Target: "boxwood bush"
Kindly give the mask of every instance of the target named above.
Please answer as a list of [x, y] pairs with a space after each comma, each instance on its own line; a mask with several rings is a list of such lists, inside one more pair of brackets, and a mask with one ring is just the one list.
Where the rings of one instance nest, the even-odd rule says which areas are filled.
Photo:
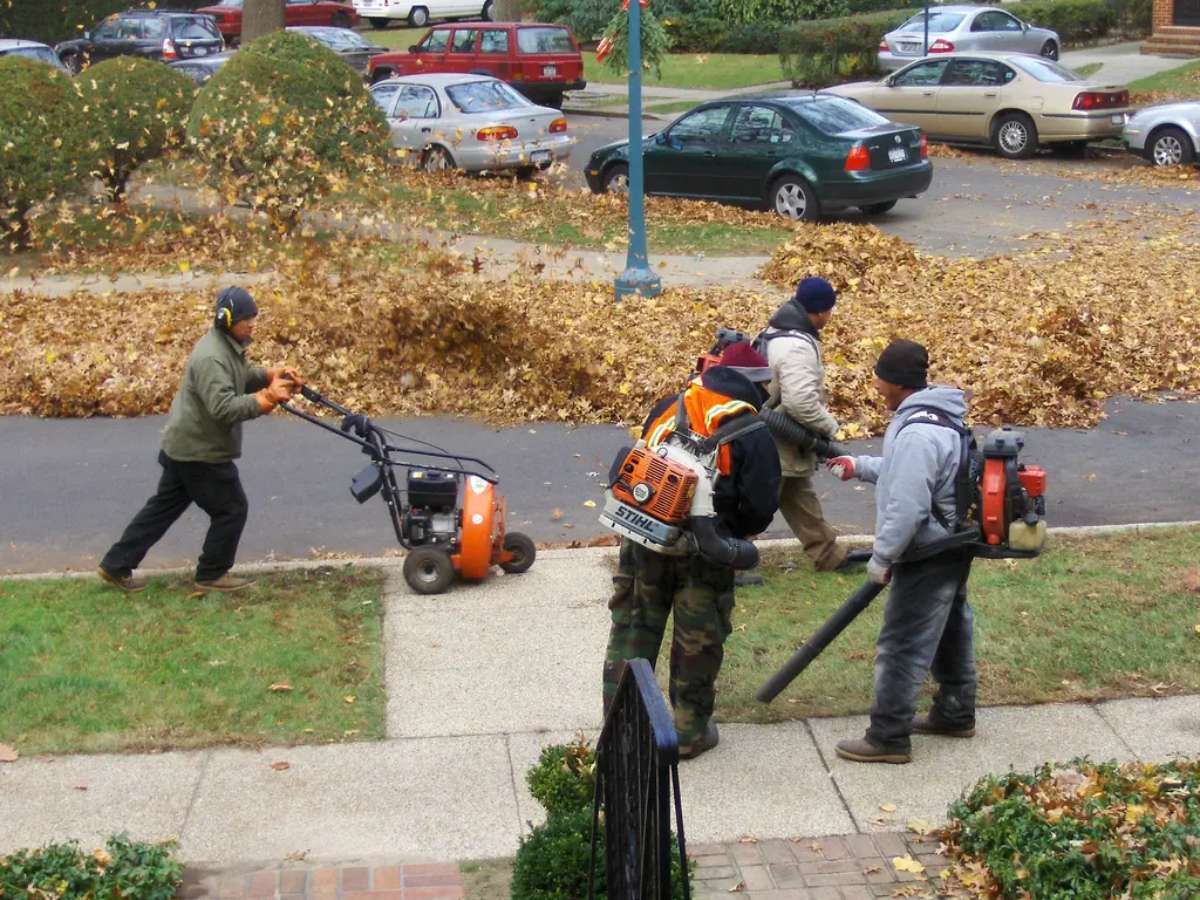
[[20, 850], [0, 859], [0, 897], [52, 899], [87, 898], [91, 900], [117, 900], [121, 898], [137, 898], [141, 900], [172, 900], [182, 880], [182, 866], [173, 856], [174, 843], [150, 844], [133, 841], [123, 834], [108, 839], [105, 849], [86, 854], [76, 842], [49, 845], [35, 850]]
[[82, 94], [84, 122], [91, 139], [90, 144], [94, 174], [102, 180], [113, 200], [122, 200], [130, 176], [139, 166], [183, 145], [195, 89], [192, 81], [180, 72], [154, 61], [135, 57], [117, 57], [88, 68], [77, 80]]
[[85, 132], [81, 117], [82, 103], [78, 86], [65, 73], [42, 62], [15, 56], [0, 57], [0, 224], [4, 242], [17, 248], [28, 245], [30, 212], [38, 203], [81, 189], [85, 176]]
[[199, 91], [188, 125], [188, 141], [208, 170], [209, 178], [230, 198], [240, 199], [267, 213], [282, 231], [294, 226], [304, 208], [354, 175], [365, 174], [387, 160], [388, 128], [380, 110], [371, 99], [360, 77], [330, 50], [297, 33], [275, 32], [245, 46]]

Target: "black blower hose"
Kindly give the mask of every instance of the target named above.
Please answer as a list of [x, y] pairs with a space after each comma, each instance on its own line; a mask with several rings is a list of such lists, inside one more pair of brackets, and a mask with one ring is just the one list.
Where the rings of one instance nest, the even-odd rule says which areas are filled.
[[805, 452], [813, 452], [818, 458], [823, 460], [848, 454], [845, 448], [801, 425], [779, 410], [770, 408], [759, 411], [758, 418], [765, 422], [770, 432], [782, 442], [793, 445]]
[[759, 557], [757, 549], [751, 541], [733, 537], [719, 528], [717, 517], [713, 516], [690, 517], [688, 527], [696, 543], [699, 554], [710, 562], [739, 570], [750, 569], [758, 565]]

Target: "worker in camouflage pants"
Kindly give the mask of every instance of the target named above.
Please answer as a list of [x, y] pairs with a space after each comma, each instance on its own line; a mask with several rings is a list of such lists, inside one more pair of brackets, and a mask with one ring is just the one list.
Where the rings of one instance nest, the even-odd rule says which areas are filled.
[[[655, 665], [669, 616], [674, 613], [669, 690], [681, 757], [688, 760], [716, 746], [719, 738], [713, 716], [715, 685], [723, 660], [723, 644], [732, 631], [735, 569], [708, 561], [699, 551], [682, 556], [662, 554], [627, 539], [622, 542], [610, 607], [612, 622], [603, 673], [604, 710], [613, 702], [626, 660], [643, 658]], [[780, 472], [778, 452], [767, 428], [743, 431], [721, 449], [712, 505], [725, 532], [741, 540], [768, 528], [778, 507]], [[755, 415], [766, 397], [765, 384], [772, 377], [765, 360], [744, 342], [725, 349], [719, 365], [710, 368], [692, 382], [683, 395], [691, 432], [704, 438], [727, 422]], [[644, 424], [641, 437], [651, 451], [677, 427], [678, 397], [669, 397], [657, 403]]]

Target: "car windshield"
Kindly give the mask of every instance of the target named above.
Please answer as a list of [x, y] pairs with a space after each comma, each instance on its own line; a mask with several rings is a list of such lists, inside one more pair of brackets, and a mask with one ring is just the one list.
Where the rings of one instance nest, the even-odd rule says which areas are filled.
[[204, 17], [174, 19], [173, 36], [179, 40], [216, 40], [220, 38], [220, 33], [215, 24], [210, 18]]
[[573, 52], [575, 49], [571, 41], [569, 33], [566, 28], [537, 27], [539, 28], [519, 28], [517, 34], [517, 41], [520, 52], [525, 53], [550, 53]]
[[[958, 27], [965, 17], [963, 13], [941, 12], [935, 11], [929, 13], [929, 32], [941, 34], [953, 31]], [[912, 17], [896, 30], [924, 30], [924, 13]]]
[[1062, 83], [1077, 82], [1085, 80], [1077, 73], [1065, 67], [1051, 61], [1035, 57], [1025, 57], [1015, 56], [1008, 59], [1011, 63], [1039, 81], [1047, 83]]
[[798, 114], [805, 122], [826, 134], [837, 134], [885, 124], [890, 120], [852, 100], [831, 96], [824, 96], [806, 100], [798, 100], [785, 101], [787, 106]]
[[528, 104], [522, 96], [502, 82], [496, 81], [477, 81], [452, 85], [446, 88], [446, 94], [454, 105], [464, 113], [478, 113], [517, 108]]
[[5, 55], [11, 55], [29, 58], [48, 63], [55, 66], [60, 66], [61, 64], [58, 58], [50, 48], [42, 46], [27, 46], [14, 48], [6, 51], [0, 51], [0, 56]]

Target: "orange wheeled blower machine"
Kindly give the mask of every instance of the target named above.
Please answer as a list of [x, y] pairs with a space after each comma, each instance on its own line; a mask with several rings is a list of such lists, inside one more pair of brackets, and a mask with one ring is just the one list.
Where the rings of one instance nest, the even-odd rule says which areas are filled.
[[[434, 594], [446, 591], [456, 578], [475, 581], [486, 579], [495, 565], [511, 574], [527, 571], [537, 557], [534, 542], [522, 533], [505, 531], [506, 499], [496, 491], [497, 478], [493, 469], [480, 459], [449, 453], [425, 442], [393, 434], [369, 419], [323, 397], [315, 390], [304, 385], [300, 392], [307, 401], [342, 416], [340, 429], [287, 403], [282, 407], [290, 413], [357, 444], [372, 461], [351, 480], [351, 494], [360, 504], [381, 493], [388, 509], [398, 542], [408, 551], [403, 569], [406, 582], [417, 593]], [[431, 448], [400, 447], [388, 442], [389, 435]], [[397, 453], [420, 460], [396, 458]]]

